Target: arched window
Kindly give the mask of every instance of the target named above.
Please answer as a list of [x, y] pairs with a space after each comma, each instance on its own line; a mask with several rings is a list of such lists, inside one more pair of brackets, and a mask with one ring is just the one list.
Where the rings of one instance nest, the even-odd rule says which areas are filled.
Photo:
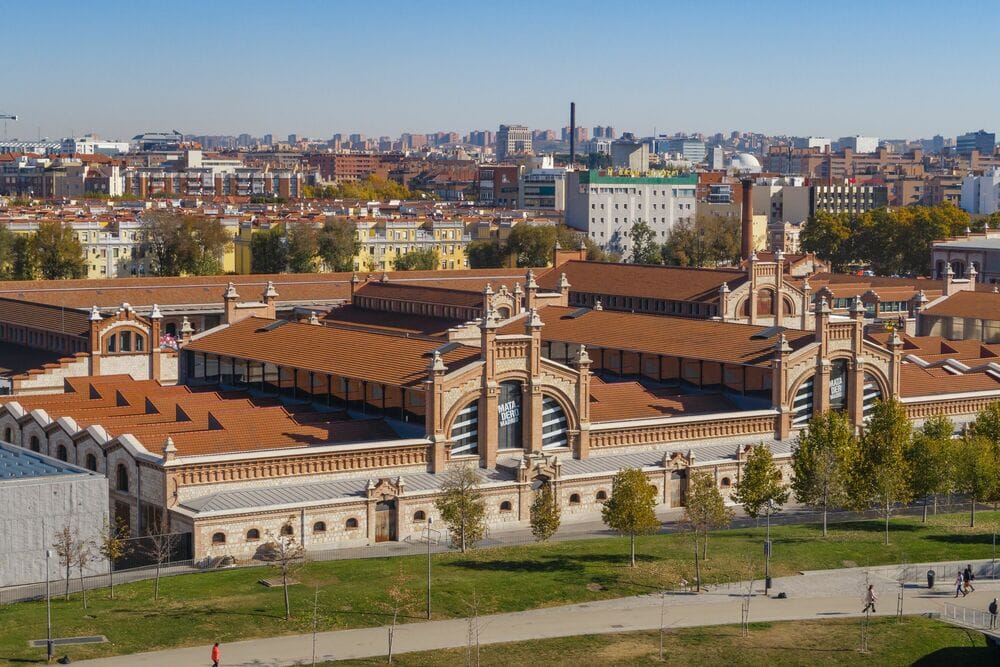
[[291, 524], [287, 523], [281, 527], [280, 532], [281, 536], [290, 536], [294, 535], [294, 529]]
[[451, 455], [472, 455], [478, 453], [478, 400], [472, 402], [461, 411], [455, 418], [450, 431], [451, 447]]
[[723, 477], [720, 482], [721, 487], [726, 488], [730, 487], [731, 485], [731, 479], [728, 477]]
[[221, 532], [217, 532], [212, 535], [212, 545], [219, 544], [224, 544], [226, 541], [226, 535]]
[[120, 352], [132, 352], [132, 333], [128, 331], [124, 331], [119, 334], [120, 342], [119, 349], [120, 347]]
[[109, 353], [113, 353], [117, 351], [117, 335], [112, 334], [107, 337], [107, 350]]
[[654, 498], [659, 494], [658, 489], [655, 485], [653, 486], [652, 486]]
[[127, 470], [124, 464], [118, 464], [116, 471], [116, 489], [121, 492], [127, 493], [129, 490], [129, 479]]
[[348, 518], [345, 523], [345, 529], [357, 529], [359, 525], [357, 518]]
[[12, 428], [8, 427], [4, 429], [4, 441], [8, 443], [12, 443]]
[[426, 521], [426, 514], [423, 510], [419, 510], [414, 513], [413, 518], [414, 521]]
[[568, 419], [559, 402], [546, 394], [543, 398], [543, 438], [542, 445], [543, 449], [567, 447], [568, 443]]
[[256, 541], [260, 539], [260, 533], [259, 529], [254, 528], [248, 530], [246, 536], [246, 541]]
[[63, 445], [59, 445], [57, 449], [56, 457], [61, 461], [68, 462], [68, 455], [66, 447]]
[[596, 500], [599, 501], [604, 501], [607, 499], [607, 495], [606, 491], [602, 490], [599, 490], [596, 494]]
[[497, 314], [499, 318], [503, 320], [508, 319], [511, 315], [511, 309], [505, 306], [500, 306], [502, 307], [497, 308]]
[[144, 337], [139, 334], [135, 334], [135, 352], [143, 352], [145, 347], [144, 342]]
[[314, 524], [313, 529], [313, 533], [323, 533], [327, 530], [325, 522], [319, 521]]
[[30, 439], [30, 450], [36, 452], [40, 452], [40, 443], [38, 437], [33, 435]]
[[574, 493], [570, 496], [569, 500], [569, 504], [572, 505], [576, 505], [580, 504], [581, 500], [579, 494]]
[[765, 288], [759, 290], [757, 294], [757, 315], [774, 315], [774, 292], [769, 289]]
[[500, 511], [511, 511], [512, 509], [512, 503], [509, 501], [503, 501], [500, 505]]
[[97, 472], [97, 459], [95, 455], [89, 452], [86, 457], [86, 469]]

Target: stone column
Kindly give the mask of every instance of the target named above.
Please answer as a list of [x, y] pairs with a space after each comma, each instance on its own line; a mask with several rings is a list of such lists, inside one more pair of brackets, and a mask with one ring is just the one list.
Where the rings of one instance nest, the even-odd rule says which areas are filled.
[[591, 376], [590, 371], [591, 360], [584, 345], [581, 344], [574, 361], [578, 374], [576, 386], [575, 405], [578, 414], [579, 432], [573, 453], [574, 457], [578, 459], [585, 459], [589, 457], [589, 433], [590, 429], [589, 410], [589, 389]]

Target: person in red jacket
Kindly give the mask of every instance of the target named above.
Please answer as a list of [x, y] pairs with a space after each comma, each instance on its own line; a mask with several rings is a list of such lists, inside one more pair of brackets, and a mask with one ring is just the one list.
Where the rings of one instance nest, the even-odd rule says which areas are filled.
[[213, 663], [213, 667], [219, 667], [220, 660], [221, 656], [220, 647], [218, 642], [216, 642], [213, 647], [211, 653], [211, 658]]

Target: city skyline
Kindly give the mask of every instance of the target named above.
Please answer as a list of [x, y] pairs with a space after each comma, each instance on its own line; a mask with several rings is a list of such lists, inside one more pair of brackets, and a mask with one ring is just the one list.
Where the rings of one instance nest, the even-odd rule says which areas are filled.
[[[993, 128], [988, 111], [1000, 105], [1000, 92], [978, 82], [977, 72], [914, 41], [941, 6], [923, 2], [909, 3], [904, 13], [891, 7], [846, 3], [828, 9], [781, 2], [762, 7], [717, 2], [710, 16], [695, 4], [641, 5], [612, 15], [595, 3], [534, 5], [528, 15], [484, 6], [438, 5], [434, 11], [393, 2], [360, 8], [296, 1], [281, 16], [257, 2], [203, 6], [181, 1], [168, 17], [154, 7], [102, 3], [84, 8], [65, 1], [39, 7], [13, 5], [4, 9], [11, 25], [62, 25], [66, 32], [53, 47], [38, 49], [37, 31], [22, 29], [9, 36], [13, 58], [0, 110], [20, 117], [7, 125], [8, 138], [63, 137], [92, 132], [107, 138], [126, 138], [144, 131], [175, 129], [191, 134], [291, 135], [325, 138], [336, 132], [357, 132], [373, 136], [496, 128], [501, 123], [520, 123], [536, 129], [557, 129], [568, 124], [568, 103], [575, 100], [580, 126], [610, 125], [642, 135], [659, 133], [752, 131], [768, 134], [839, 137], [857, 134], [911, 139]], [[974, 1], [949, 5], [943, 22], [974, 14], [987, 25], [1000, 11], [994, 4]], [[73, 35], [86, 37], [86, 49], [74, 48]], [[110, 55], [100, 55], [101, 36], [106, 37]], [[956, 103], [975, 94], [976, 105]]]

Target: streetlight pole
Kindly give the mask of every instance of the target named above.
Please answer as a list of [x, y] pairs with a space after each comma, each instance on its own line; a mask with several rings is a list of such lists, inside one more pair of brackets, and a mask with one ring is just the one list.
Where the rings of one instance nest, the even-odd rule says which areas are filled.
[[52, 553], [52, 549], [46, 549], [45, 554], [46, 578], [46, 607], [47, 629], [46, 649], [47, 651], [47, 663], [51, 663], [53, 656], [53, 645], [52, 632], [51, 609], [50, 582], [50, 574], [49, 563]]
[[767, 595], [769, 590], [770, 585], [769, 564], [771, 553], [770, 526], [771, 502], [769, 499], [766, 505], [766, 530], [765, 553], [765, 595]]
[[432, 603], [431, 592], [431, 532], [432, 518], [428, 516], [427, 523], [427, 579], [426, 614], [427, 620], [431, 618]]

